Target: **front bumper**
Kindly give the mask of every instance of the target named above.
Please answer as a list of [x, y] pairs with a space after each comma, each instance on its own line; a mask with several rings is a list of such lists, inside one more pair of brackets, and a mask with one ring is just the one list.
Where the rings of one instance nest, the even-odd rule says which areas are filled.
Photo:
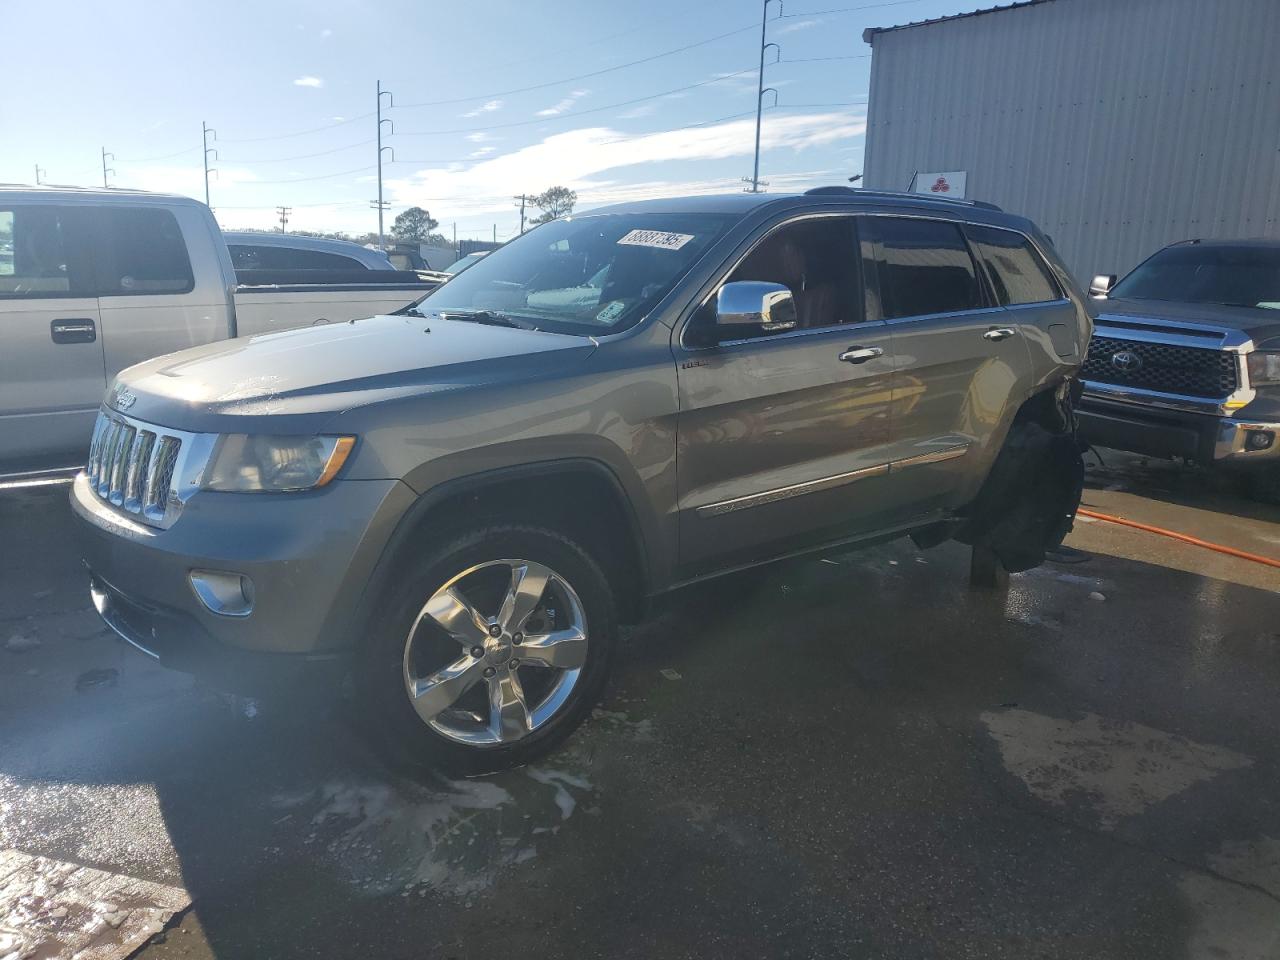
[[[229, 689], [251, 692], [269, 677], [340, 659], [358, 635], [359, 611], [367, 582], [396, 524], [416, 497], [399, 481], [339, 481], [319, 491], [302, 494], [237, 494], [202, 492], [189, 499], [179, 520], [166, 530], [146, 526], [113, 509], [92, 492], [83, 472], [73, 483], [70, 500], [78, 520], [81, 551], [90, 572], [92, 599], [105, 623], [126, 640], [167, 666], [204, 676]], [[253, 603], [248, 614], [216, 614], [197, 595], [190, 578], [192, 570], [236, 573], [252, 581]]]
[[[1106, 399], [1086, 392], [1075, 408], [1081, 435], [1088, 443], [1164, 458], [1180, 457], [1206, 464], [1225, 464], [1233, 466], [1280, 464], [1280, 423], [1145, 406], [1140, 404]], [[1269, 444], [1261, 449], [1252, 448], [1250, 440], [1258, 434], [1270, 437]]]

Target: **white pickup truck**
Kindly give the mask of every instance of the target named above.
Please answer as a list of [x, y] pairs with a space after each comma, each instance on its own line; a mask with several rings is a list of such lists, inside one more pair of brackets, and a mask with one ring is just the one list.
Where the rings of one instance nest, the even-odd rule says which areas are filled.
[[105, 387], [119, 370], [147, 359], [208, 342], [394, 312], [423, 296], [435, 285], [392, 270], [308, 271], [235, 270], [229, 249], [209, 207], [189, 198], [116, 189], [0, 186], [0, 485], [53, 476], [83, 461]]

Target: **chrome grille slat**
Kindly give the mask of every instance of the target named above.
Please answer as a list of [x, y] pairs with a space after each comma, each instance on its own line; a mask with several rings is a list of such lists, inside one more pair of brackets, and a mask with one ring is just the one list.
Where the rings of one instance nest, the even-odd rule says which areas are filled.
[[108, 498], [113, 505], [122, 506], [124, 498], [124, 484], [132, 447], [137, 431], [131, 426], [126, 425], [122, 428], [117, 445], [117, 453], [113, 459]]
[[99, 414], [92, 438], [84, 475], [88, 485], [98, 498], [152, 526], [167, 527], [175, 520], [185, 500], [199, 488], [200, 479], [216, 438], [212, 435], [187, 433], [146, 424], [113, 411], [103, 410]]

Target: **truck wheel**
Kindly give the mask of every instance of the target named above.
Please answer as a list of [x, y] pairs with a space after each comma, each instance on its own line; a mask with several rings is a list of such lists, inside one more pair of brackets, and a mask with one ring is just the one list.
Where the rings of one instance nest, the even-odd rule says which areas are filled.
[[518, 525], [493, 525], [462, 534], [414, 562], [394, 590], [374, 633], [362, 683], [369, 712], [380, 720], [373, 730], [395, 759], [435, 766], [462, 773], [478, 773], [524, 763], [547, 752], [569, 736], [599, 699], [616, 645], [617, 626], [612, 591], [599, 566], [582, 546], [552, 530]]

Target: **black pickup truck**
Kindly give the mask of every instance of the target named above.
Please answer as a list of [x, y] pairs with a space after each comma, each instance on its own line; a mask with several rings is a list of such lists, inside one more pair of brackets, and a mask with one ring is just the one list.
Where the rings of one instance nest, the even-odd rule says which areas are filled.
[[1280, 490], [1280, 240], [1191, 240], [1164, 247], [1116, 284], [1114, 275], [1093, 278], [1088, 304], [1096, 326], [1083, 370], [1084, 390], [1078, 412], [1082, 435], [1093, 444], [1167, 458], [1180, 458], [1210, 466], [1248, 469], [1258, 491], [1269, 498]]

